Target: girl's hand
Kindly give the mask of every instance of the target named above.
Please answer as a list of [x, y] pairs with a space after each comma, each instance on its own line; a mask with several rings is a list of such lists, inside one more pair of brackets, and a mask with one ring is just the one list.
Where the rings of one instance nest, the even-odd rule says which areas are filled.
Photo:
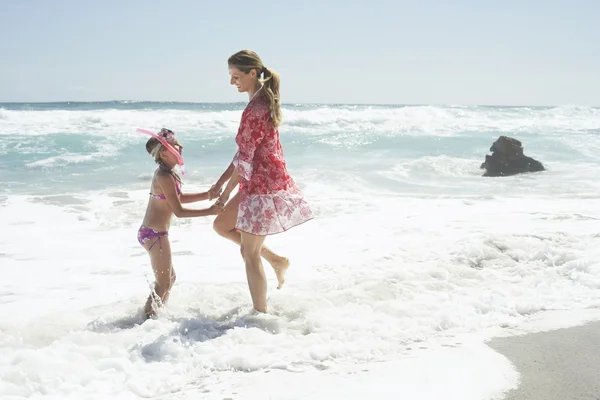
[[224, 207], [224, 206], [220, 204], [218, 202], [214, 204], [207, 210], [209, 211], [209, 215], [217, 215], [221, 213], [223, 211]]

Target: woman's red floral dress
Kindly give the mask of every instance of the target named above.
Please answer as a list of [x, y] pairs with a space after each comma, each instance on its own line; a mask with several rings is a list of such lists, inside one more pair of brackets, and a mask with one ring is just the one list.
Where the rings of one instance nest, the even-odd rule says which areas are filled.
[[238, 230], [252, 234], [263, 236], [282, 232], [313, 218], [313, 214], [302, 193], [288, 173], [279, 137], [279, 131], [272, 125], [269, 104], [269, 100], [258, 93], [252, 99], [244, 110], [236, 139], [238, 150], [233, 160], [234, 165], [241, 178], [239, 190], [241, 196], [236, 226]]

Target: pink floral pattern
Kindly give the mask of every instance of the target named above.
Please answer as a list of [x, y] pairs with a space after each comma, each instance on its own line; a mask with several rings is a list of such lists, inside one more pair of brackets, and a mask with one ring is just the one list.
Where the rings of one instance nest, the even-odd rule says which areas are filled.
[[277, 129], [272, 126], [268, 99], [258, 94], [249, 103], [243, 113], [236, 140], [238, 151], [234, 157], [233, 162], [236, 169], [241, 178], [239, 189], [241, 195], [236, 228], [241, 231], [261, 236], [279, 233], [305, 222], [313, 218], [313, 214], [302, 193], [288, 173]]

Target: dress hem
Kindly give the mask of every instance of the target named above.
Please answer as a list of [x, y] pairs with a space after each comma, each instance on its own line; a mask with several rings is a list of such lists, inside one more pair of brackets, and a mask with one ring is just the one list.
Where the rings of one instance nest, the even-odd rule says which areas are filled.
[[314, 219], [314, 216], [295, 224], [291, 226], [286, 229], [285, 228], [282, 230], [270, 233], [263, 234], [259, 234], [252, 232], [246, 231], [238, 228], [237, 223], [235, 229], [239, 232], [250, 234], [256, 236], [269, 236], [276, 235], [282, 233], [284, 233], [290, 230], [295, 227], [299, 226], [305, 223]]

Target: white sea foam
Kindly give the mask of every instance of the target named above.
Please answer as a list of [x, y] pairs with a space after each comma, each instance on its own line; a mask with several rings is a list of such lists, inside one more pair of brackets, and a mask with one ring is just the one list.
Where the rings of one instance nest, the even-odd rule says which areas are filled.
[[[234, 246], [211, 232], [210, 219], [176, 220], [171, 230], [178, 280], [169, 305], [158, 320], [135, 325], [151, 279], [147, 257], [134, 238], [148, 192], [116, 191], [56, 196], [11, 196], [0, 210], [0, 217], [8, 227], [0, 235], [2, 261], [12, 276], [0, 297], [0, 345], [5, 356], [0, 363], [0, 374], [7, 394], [29, 397], [41, 392], [54, 397], [75, 398], [96, 393], [113, 396], [183, 396], [190, 391], [206, 390], [207, 399], [236, 389], [246, 389], [250, 382], [232, 371], [303, 371], [327, 386], [316, 394], [325, 398], [331, 384], [347, 382], [347, 373], [357, 374], [357, 394], [369, 382], [378, 382], [376, 363], [387, 362], [398, 373], [422, 365], [434, 362], [450, 365], [459, 357], [472, 357], [473, 369], [499, 367], [486, 384], [466, 387], [444, 380], [433, 386], [429, 397], [448, 389], [450, 398], [481, 398], [514, 384], [509, 366], [496, 355], [470, 344], [474, 337], [487, 337], [501, 328], [517, 328], [545, 310], [585, 310], [600, 307], [600, 238], [597, 234], [598, 211], [595, 200], [528, 199], [498, 196], [494, 199], [413, 198], [394, 195], [365, 197], [366, 187], [357, 186], [355, 192], [308, 183], [305, 190], [318, 218], [285, 234], [268, 238], [272, 247], [290, 256], [294, 262], [285, 290], [273, 291], [274, 275], [269, 271], [271, 315], [249, 315], [248, 294], [240, 258]], [[280, 378], [298, 391], [283, 394], [281, 398], [301, 398], [312, 391], [290, 377]], [[389, 387], [390, 392], [409, 393], [424, 388], [406, 378]], [[412, 374], [417, 381], [425, 377], [416, 370]], [[451, 346], [456, 352], [440, 350], [440, 346]], [[551, 326], [562, 326], [560, 318]]]
[[[251, 314], [246, 279], [238, 248], [212, 231], [212, 218], [174, 219], [170, 233], [178, 279], [168, 305], [157, 319], [141, 324], [140, 311], [153, 280], [147, 254], [135, 240], [146, 204], [153, 164], [127, 175], [128, 145], [141, 140], [128, 126], [170, 126], [193, 144], [194, 129], [206, 130], [206, 138], [231, 142], [240, 111], [198, 112], [175, 110], [1, 111], [0, 133], [20, 133], [0, 142], [0, 150], [13, 157], [1, 159], [0, 178], [5, 190], [0, 196], [0, 268], [6, 277], [0, 289], [0, 397], [65, 399], [102, 398], [220, 399], [269, 397], [287, 399], [382, 396], [421, 399], [493, 399], [517, 384], [518, 375], [507, 360], [482, 344], [488, 337], [567, 326], [600, 316], [600, 245], [596, 149], [600, 149], [599, 136], [587, 130], [599, 129], [597, 109], [570, 107], [550, 109], [487, 109], [483, 108], [325, 106], [305, 110], [287, 109], [287, 124], [312, 150], [291, 146], [289, 167], [313, 207], [316, 219], [266, 241], [271, 247], [290, 257], [293, 263], [284, 290], [275, 290], [275, 277], [268, 267], [270, 315]], [[528, 135], [524, 147], [549, 168], [542, 173], [500, 178], [482, 178], [479, 166], [490, 142], [479, 133], [468, 130], [516, 130]], [[109, 157], [114, 164], [100, 183], [76, 186], [62, 167], [77, 163], [77, 175], [106, 167], [91, 162]], [[224, 156], [209, 172], [191, 170], [184, 191], [205, 190], [231, 159]], [[13, 184], [26, 185], [43, 175], [58, 182], [41, 193], [25, 188], [12, 192]], [[404, 131], [432, 137], [403, 139]], [[436, 154], [428, 152], [437, 141], [445, 143]], [[81, 133], [97, 134], [95, 141], [82, 139]], [[370, 146], [378, 140], [384, 143], [374, 150]]]

